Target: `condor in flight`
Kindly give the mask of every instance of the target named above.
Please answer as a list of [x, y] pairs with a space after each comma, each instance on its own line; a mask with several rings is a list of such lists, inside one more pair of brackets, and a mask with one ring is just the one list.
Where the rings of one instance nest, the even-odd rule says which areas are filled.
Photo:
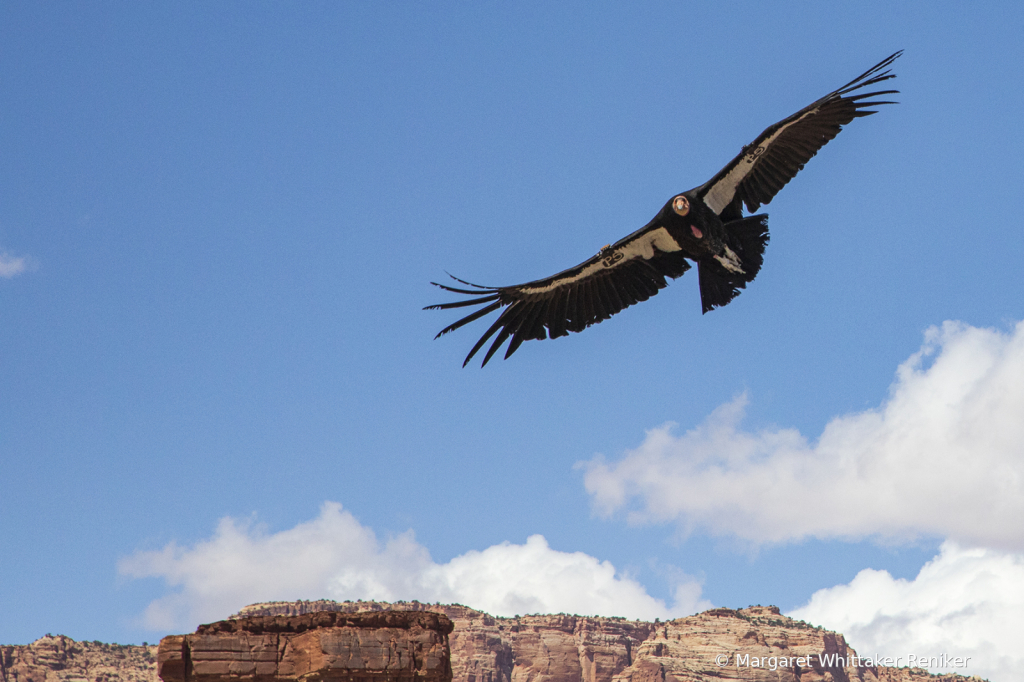
[[497, 333], [482, 361], [484, 366], [506, 340], [511, 339], [505, 354], [506, 360], [524, 341], [558, 337], [581, 331], [652, 295], [667, 286], [666, 277], [679, 278], [696, 262], [703, 313], [727, 304], [758, 274], [768, 238], [767, 214], [743, 216], [743, 205], [750, 214], [769, 201], [803, 168], [805, 163], [855, 118], [877, 113], [868, 107], [894, 103], [869, 98], [894, 94], [896, 90], [861, 91], [865, 88], [894, 77], [889, 68], [902, 51], [895, 53], [849, 83], [769, 128], [705, 184], [672, 197], [647, 225], [576, 266], [547, 278], [513, 286], [483, 287], [452, 277], [470, 289], [431, 283], [447, 291], [473, 297], [465, 300], [434, 305], [425, 309], [446, 309], [480, 305], [478, 310], [443, 329], [435, 339], [496, 310], [504, 309], [468, 354], [463, 366]]

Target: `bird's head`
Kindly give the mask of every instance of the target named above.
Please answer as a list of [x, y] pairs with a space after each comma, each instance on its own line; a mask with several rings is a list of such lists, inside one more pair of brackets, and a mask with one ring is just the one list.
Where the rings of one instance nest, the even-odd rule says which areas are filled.
[[698, 243], [705, 239], [704, 231], [701, 227], [702, 220], [697, 214], [696, 203], [685, 194], [679, 194], [670, 199], [663, 212], [668, 221], [674, 223], [679, 231], [688, 236]]

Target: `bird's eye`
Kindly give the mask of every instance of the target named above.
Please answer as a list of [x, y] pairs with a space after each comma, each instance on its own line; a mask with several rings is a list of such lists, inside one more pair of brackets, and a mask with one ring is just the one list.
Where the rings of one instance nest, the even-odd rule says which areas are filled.
[[685, 216], [689, 213], [690, 207], [688, 199], [684, 196], [680, 195], [680, 196], [675, 197], [672, 203], [673, 210], [680, 216]]

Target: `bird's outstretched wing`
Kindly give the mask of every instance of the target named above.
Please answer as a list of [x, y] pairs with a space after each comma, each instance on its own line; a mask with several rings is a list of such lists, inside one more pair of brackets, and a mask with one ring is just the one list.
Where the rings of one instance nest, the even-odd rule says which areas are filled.
[[667, 285], [666, 277], [677, 278], [691, 267], [682, 249], [665, 228], [652, 222], [642, 229], [603, 249], [595, 256], [581, 264], [550, 277], [518, 285], [503, 287], [483, 287], [452, 277], [472, 289], [458, 288], [431, 282], [444, 290], [473, 297], [465, 300], [428, 306], [424, 309], [445, 309], [478, 305], [482, 307], [440, 331], [437, 338], [500, 308], [505, 308], [468, 354], [464, 362], [464, 367], [492, 336], [497, 335], [486, 353], [481, 366], [485, 365], [503, 343], [511, 338], [505, 355], [507, 359], [526, 340], [562, 337], [602, 321], [631, 305], [648, 299]]
[[903, 53], [899, 50], [854, 80], [789, 117], [767, 128], [761, 135], [700, 189], [699, 194], [710, 208], [725, 219], [741, 218], [741, 201], [751, 213], [763, 204], [767, 204], [804, 166], [820, 149], [840, 132], [841, 128], [855, 118], [877, 113], [867, 107], [894, 103], [889, 101], [868, 100], [873, 97], [897, 94], [897, 90], [884, 90], [853, 94], [864, 88], [895, 77], [888, 68]]

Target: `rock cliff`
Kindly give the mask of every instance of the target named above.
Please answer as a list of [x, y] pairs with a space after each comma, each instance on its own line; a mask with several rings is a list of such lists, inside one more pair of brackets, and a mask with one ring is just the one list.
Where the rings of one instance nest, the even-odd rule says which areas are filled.
[[323, 612], [292, 616], [258, 616], [218, 622], [200, 627], [195, 634], [164, 637], [158, 651], [158, 673], [163, 682], [228, 682], [244, 680], [323, 682], [452, 682], [447, 635], [452, 631], [452, 622], [442, 614], [417, 611], [386, 611], [357, 613]]
[[144, 646], [109, 644], [94, 642], [77, 642], [67, 637], [47, 635], [30, 644], [22, 646], [0, 646], [0, 682], [152, 682], [156, 681], [156, 646]]
[[561, 615], [540, 615], [500, 618], [459, 605], [424, 604], [419, 602], [336, 602], [323, 600], [304, 602], [273, 602], [248, 606], [235, 617], [294, 615], [329, 610], [349, 613], [393, 609], [442, 612], [455, 624], [449, 639], [454, 682], [704, 682], [714, 680], [732, 680], [786, 682], [962, 682], [979, 679], [953, 675], [932, 675], [922, 669], [867, 665], [846, 642], [843, 636], [781, 615], [776, 607], [753, 607], [737, 610], [717, 609], [673, 621], [652, 623], [614, 618]]
[[[400, 603], [307, 601], [255, 604], [244, 609], [231, 620], [199, 628], [198, 636], [224, 638], [218, 645], [206, 650], [210, 662], [225, 658], [218, 651], [248, 651], [241, 659], [270, 664], [261, 671], [281, 676], [280, 664], [290, 652], [280, 649], [281, 628], [297, 631], [307, 625], [269, 625], [259, 618], [271, 616], [297, 617], [326, 611], [339, 614], [378, 613], [393, 610], [443, 613], [454, 625], [448, 636], [452, 682], [681, 682], [731, 680], [786, 682], [964, 682], [979, 679], [952, 675], [932, 675], [921, 669], [866, 665], [840, 635], [783, 616], [773, 607], [754, 607], [739, 610], [717, 609], [686, 618], [653, 623], [615, 618], [545, 615], [499, 618], [459, 605]], [[0, 682], [156, 682], [156, 647], [108, 645], [47, 636], [27, 646], [0, 646]], [[383, 662], [384, 641], [378, 638], [367, 648]], [[257, 647], [269, 633], [278, 638], [274, 646]], [[186, 657], [181, 642], [192, 635], [178, 637], [182, 674]], [[238, 681], [242, 669], [229, 670], [227, 677]], [[318, 664], [304, 663], [309, 671], [325, 669]], [[166, 678], [180, 680], [171, 665]], [[387, 650], [399, 658], [389, 636]], [[195, 674], [189, 682], [201, 682]]]

